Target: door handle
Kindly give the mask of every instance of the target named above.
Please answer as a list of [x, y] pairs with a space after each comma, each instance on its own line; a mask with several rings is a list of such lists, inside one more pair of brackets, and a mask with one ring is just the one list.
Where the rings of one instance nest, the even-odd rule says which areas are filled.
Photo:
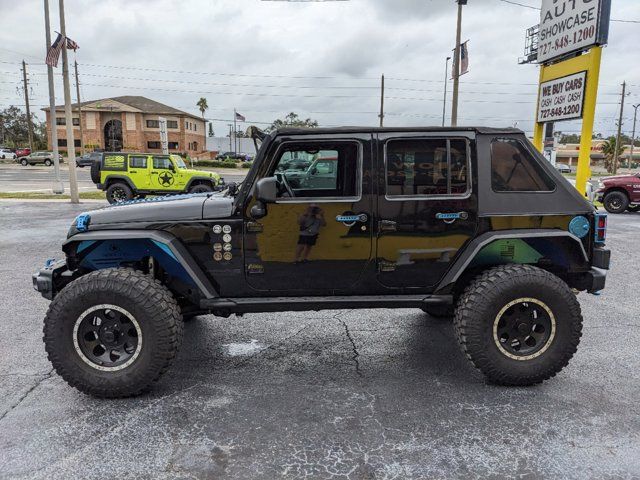
[[380, 220], [378, 223], [378, 231], [381, 232], [393, 232], [397, 231], [397, 224], [395, 221], [385, 220]]
[[336, 221], [344, 224], [347, 226], [353, 226], [357, 222], [366, 223], [369, 217], [364, 213], [360, 214], [344, 214], [336, 216]]
[[436, 213], [435, 218], [441, 220], [445, 223], [450, 224], [454, 222], [459, 219], [466, 220], [468, 217], [468, 213], [463, 211], [462, 212], [442, 213]]

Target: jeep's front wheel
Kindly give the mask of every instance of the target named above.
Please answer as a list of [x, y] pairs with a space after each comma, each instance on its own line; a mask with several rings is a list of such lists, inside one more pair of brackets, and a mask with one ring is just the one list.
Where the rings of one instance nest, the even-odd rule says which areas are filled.
[[213, 188], [209, 185], [205, 184], [198, 184], [193, 186], [189, 189], [189, 193], [203, 193], [212, 192]]
[[119, 203], [133, 199], [133, 193], [130, 187], [124, 183], [119, 182], [113, 183], [107, 188], [106, 193], [107, 200], [110, 204], [114, 204]]
[[582, 321], [580, 306], [568, 285], [558, 277], [542, 269], [527, 265], [507, 265], [493, 268], [483, 273], [472, 282], [459, 299], [454, 320], [454, 328], [462, 349], [471, 362], [493, 383], [504, 385], [533, 385], [552, 377], [565, 367], [576, 351], [581, 337]]
[[49, 359], [60, 376], [72, 386], [83, 392], [102, 398], [126, 397], [140, 394], [148, 390], [168, 368], [175, 357], [182, 340], [183, 326], [180, 310], [177, 303], [167, 288], [151, 277], [135, 270], [118, 268], [101, 270], [90, 273], [70, 283], [52, 301], [44, 321], [44, 340]]
[[628, 196], [624, 193], [619, 191], [613, 191], [606, 194], [603, 200], [603, 204], [607, 212], [615, 214], [623, 213], [627, 208], [629, 204], [629, 200]]

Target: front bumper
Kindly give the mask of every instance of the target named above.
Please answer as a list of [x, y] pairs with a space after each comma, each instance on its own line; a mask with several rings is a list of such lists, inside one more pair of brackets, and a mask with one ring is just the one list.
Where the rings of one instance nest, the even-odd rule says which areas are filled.
[[45, 265], [45, 267], [41, 269], [36, 273], [32, 275], [32, 280], [34, 289], [42, 294], [43, 297], [47, 299], [52, 300], [56, 292], [54, 279], [56, 279], [67, 269], [66, 260], [48, 260]]

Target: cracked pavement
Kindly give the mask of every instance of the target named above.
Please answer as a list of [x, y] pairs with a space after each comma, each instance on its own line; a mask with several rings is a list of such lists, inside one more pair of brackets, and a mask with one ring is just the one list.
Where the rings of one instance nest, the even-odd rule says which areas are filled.
[[0, 280], [0, 478], [48, 479], [89, 478], [209, 479], [330, 478], [342, 479], [445, 478], [634, 478], [640, 477], [640, 376], [638, 307], [640, 214], [610, 215], [608, 245], [614, 252], [607, 290], [599, 297], [579, 294], [585, 320], [581, 346], [568, 367], [552, 380], [532, 388], [504, 388], [486, 384], [459, 351], [449, 322], [434, 319], [415, 309], [353, 310], [256, 314], [228, 318], [201, 317], [186, 325], [184, 345], [175, 363], [150, 394], [133, 399], [98, 400], [77, 392], [52, 372], [42, 344], [42, 322], [48, 303], [32, 290], [30, 276], [48, 257], [60, 257], [60, 245], [75, 214], [95, 206], [0, 201]]

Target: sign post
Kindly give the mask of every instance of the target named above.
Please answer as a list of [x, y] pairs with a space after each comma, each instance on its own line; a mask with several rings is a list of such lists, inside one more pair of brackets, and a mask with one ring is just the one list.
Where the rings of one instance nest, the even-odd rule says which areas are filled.
[[167, 123], [166, 118], [162, 117], [158, 117], [160, 137], [160, 141], [163, 154], [169, 154], [168, 145], [167, 127]]
[[543, 133], [545, 123], [582, 118], [582, 123], [576, 182], [576, 189], [584, 195], [586, 189], [586, 183], [591, 175], [590, 166], [590, 155], [598, 87], [602, 47], [607, 43], [611, 0], [542, 0], [540, 23], [538, 31], [537, 62], [541, 64], [540, 71], [537, 110], [533, 141], [537, 149], [543, 151]]

